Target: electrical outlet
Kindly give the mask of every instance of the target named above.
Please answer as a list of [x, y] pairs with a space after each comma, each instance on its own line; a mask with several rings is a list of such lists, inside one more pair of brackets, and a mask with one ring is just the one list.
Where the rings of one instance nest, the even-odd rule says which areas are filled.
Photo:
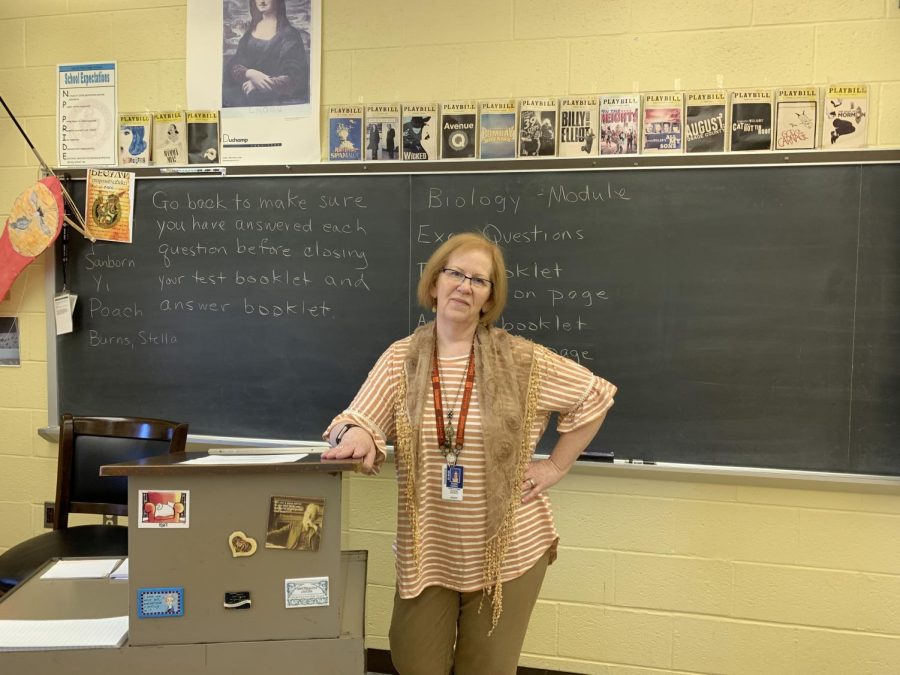
[[113, 526], [118, 525], [118, 518], [116, 515], [108, 514], [103, 514], [103, 525], [108, 525]]
[[55, 511], [55, 502], [44, 502], [43, 508], [44, 518], [44, 522], [43, 524], [44, 528], [52, 528], [54, 519]]

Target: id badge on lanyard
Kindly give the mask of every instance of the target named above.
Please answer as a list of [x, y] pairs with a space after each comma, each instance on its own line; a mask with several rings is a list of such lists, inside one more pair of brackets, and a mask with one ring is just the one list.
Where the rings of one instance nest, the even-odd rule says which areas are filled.
[[463, 501], [464, 468], [460, 465], [451, 465], [444, 464], [442, 467], [442, 499], [446, 501]]

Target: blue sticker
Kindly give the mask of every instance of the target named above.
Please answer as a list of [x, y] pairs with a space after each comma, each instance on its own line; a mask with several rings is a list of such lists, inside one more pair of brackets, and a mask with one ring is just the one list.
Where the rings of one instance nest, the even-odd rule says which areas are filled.
[[183, 616], [184, 612], [184, 587], [163, 587], [161, 588], [141, 588], [137, 590], [137, 612], [138, 618], [161, 618]]

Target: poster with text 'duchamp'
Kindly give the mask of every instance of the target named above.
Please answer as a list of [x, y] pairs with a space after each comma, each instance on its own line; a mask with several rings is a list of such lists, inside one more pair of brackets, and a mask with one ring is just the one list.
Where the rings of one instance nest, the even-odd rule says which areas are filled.
[[321, 0], [187, 0], [187, 71], [188, 109], [221, 109], [221, 164], [292, 164], [319, 162], [319, 117], [321, 46]]

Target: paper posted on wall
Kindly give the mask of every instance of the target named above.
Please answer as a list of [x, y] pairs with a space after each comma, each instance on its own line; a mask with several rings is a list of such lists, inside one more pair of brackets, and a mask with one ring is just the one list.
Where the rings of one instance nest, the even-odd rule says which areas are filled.
[[59, 165], [63, 167], [86, 166], [111, 166], [117, 164], [117, 62], [91, 62], [84, 64], [58, 64], [57, 69], [57, 152]]
[[85, 208], [87, 231], [97, 239], [128, 243], [132, 242], [134, 187], [135, 174], [130, 172], [88, 169], [87, 174], [86, 203]]
[[319, 116], [321, 57], [321, 0], [284, 0], [278, 3], [267, 2], [262, 10], [253, 2], [230, 0], [187, 0], [187, 78], [188, 108], [194, 110], [220, 110], [219, 131], [221, 135], [217, 164], [291, 164], [320, 161]]
[[20, 352], [19, 325], [17, 317], [0, 317], [0, 366], [20, 366]]
[[60, 335], [73, 332], [73, 318], [74, 308], [77, 301], [77, 294], [72, 293], [67, 290], [64, 290], [54, 296], [54, 312], [56, 327], [56, 334]]

